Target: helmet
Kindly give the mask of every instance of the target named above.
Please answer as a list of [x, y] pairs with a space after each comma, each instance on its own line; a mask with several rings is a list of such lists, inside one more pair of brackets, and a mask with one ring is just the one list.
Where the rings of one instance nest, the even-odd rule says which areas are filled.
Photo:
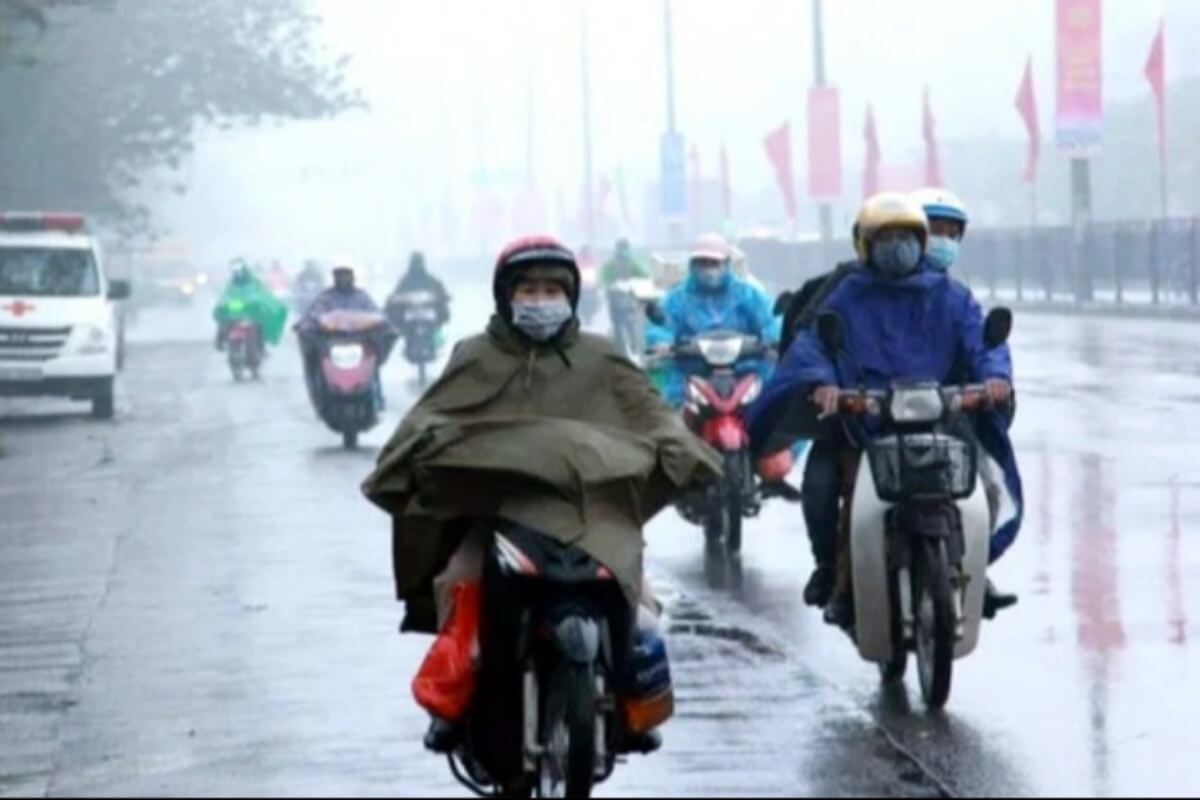
[[928, 222], [924, 209], [908, 195], [890, 192], [876, 195], [867, 201], [860, 212], [857, 225], [859, 230], [860, 255], [865, 261], [876, 234], [883, 229], [905, 228], [917, 233], [924, 250], [928, 237]]
[[689, 256], [689, 263], [698, 260], [711, 260], [725, 262], [731, 258], [732, 250], [726, 239], [718, 233], [707, 233], [698, 238]]
[[923, 207], [928, 220], [941, 219], [951, 220], [960, 223], [965, 231], [969, 221], [968, 211], [958, 196], [947, 190], [939, 188], [927, 188], [916, 191], [911, 195], [912, 199]]
[[581, 275], [574, 253], [552, 236], [538, 235], [517, 239], [503, 249], [496, 261], [493, 280], [493, 294], [496, 305], [502, 316], [507, 319], [511, 318], [510, 304], [511, 286], [524, 273], [535, 268], [548, 268], [548, 277], [552, 279], [558, 275], [562, 275], [573, 308], [578, 306], [580, 291]]

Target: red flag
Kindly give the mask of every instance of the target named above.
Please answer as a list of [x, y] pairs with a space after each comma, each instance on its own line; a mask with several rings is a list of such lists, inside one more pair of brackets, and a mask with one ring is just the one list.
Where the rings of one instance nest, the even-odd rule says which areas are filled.
[[1033, 182], [1036, 178], [1040, 156], [1040, 129], [1033, 77], [1032, 66], [1032, 57], [1030, 56], [1016, 100], [1016, 108], [1021, 115], [1027, 129], [1029, 139], [1026, 165], [1023, 176], [1024, 182]]
[[866, 150], [863, 179], [863, 194], [864, 200], [878, 194], [880, 190], [880, 173], [881, 155], [873, 107], [868, 105], [864, 134], [866, 142]]
[[797, 206], [791, 149], [790, 122], [785, 122], [782, 126], [769, 134], [764, 141], [767, 155], [773, 167], [783, 198], [788, 217], [793, 220], [797, 218]]
[[925, 162], [925, 184], [930, 187], [941, 187], [943, 184], [939, 150], [936, 138], [936, 124], [931, 107], [929, 90], [927, 86], [924, 91], [923, 110], [923, 135], [926, 149]]
[[1166, 153], [1165, 74], [1165, 47], [1164, 34], [1165, 22], [1160, 22], [1159, 29], [1152, 46], [1145, 68], [1145, 75], [1150, 84], [1155, 95], [1159, 132], [1159, 139], [1160, 157], [1165, 163]]
[[732, 218], [732, 202], [730, 168], [726, 146], [722, 142], [720, 153], [721, 186], [724, 216], [726, 220]]

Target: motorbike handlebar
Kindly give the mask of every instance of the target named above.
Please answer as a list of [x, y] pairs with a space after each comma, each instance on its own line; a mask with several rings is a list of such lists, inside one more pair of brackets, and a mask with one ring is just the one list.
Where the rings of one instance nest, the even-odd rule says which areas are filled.
[[[986, 385], [980, 384], [964, 384], [938, 386], [945, 408], [953, 413], [972, 412], [1008, 405], [1012, 402], [994, 403], [989, 395]], [[839, 390], [838, 401], [838, 413], [845, 416], [882, 416], [895, 390]]]

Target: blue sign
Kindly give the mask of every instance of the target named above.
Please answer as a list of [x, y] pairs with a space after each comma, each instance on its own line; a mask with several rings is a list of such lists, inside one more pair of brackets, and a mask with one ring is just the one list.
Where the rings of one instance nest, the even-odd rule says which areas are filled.
[[660, 162], [661, 214], [664, 219], [684, 219], [687, 209], [686, 194], [686, 169], [683, 137], [678, 132], [667, 132], [661, 138]]

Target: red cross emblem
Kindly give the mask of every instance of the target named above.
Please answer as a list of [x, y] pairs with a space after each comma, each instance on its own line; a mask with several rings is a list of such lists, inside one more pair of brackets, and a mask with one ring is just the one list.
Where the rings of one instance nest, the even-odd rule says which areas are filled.
[[20, 300], [14, 302], [0, 307], [11, 313], [12, 316], [19, 318], [37, 309], [35, 306], [26, 303]]

